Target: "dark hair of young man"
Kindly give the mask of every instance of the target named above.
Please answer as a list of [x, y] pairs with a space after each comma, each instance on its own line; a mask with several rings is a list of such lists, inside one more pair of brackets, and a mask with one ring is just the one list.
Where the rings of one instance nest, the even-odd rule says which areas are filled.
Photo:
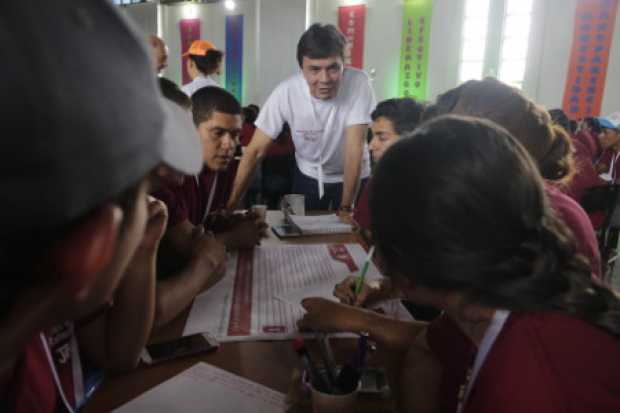
[[344, 61], [344, 54], [346, 43], [346, 38], [333, 24], [325, 24], [315, 23], [306, 30], [301, 37], [298, 43], [297, 50], [297, 60], [301, 68], [304, 56], [313, 59], [321, 59], [336, 56], [340, 56]]
[[209, 50], [205, 56], [189, 55], [189, 58], [195, 63], [198, 70], [202, 73], [207, 76], [217, 71], [217, 70], [221, 63], [223, 57], [223, 53], [218, 50]]
[[213, 112], [218, 112], [235, 115], [241, 115], [241, 106], [235, 97], [230, 93], [224, 89], [213, 86], [209, 86], [200, 89], [192, 95], [192, 108], [194, 124], [198, 126], [201, 123], [208, 120], [212, 116]]
[[249, 106], [247, 106], [242, 109], [244, 123], [247, 123], [254, 124], [258, 116], [258, 114], [253, 107]]
[[383, 117], [391, 121], [395, 132], [399, 135], [412, 131], [419, 124], [421, 116], [425, 108], [424, 105], [411, 98], [394, 98], [380, 102], [371, 114], [371, 119], [375, 122], [378, 118]]
[[180, 89], [178, 85], [169, 79], [163, 77], [159, 77], [158, 82], [163, 96], [187, 110], [191, 110], [192, 102], [190, 98]]

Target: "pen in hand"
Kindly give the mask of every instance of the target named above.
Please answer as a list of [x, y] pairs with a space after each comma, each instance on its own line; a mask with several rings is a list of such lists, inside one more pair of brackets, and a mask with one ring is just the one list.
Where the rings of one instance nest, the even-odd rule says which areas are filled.
[[372, 246], [369, 250], [368, 254], [365, 260], [361, 270], [356, 280], [355, 291], [355, 295], [358, 296], [361, 292], [365, 281], [365, 277], [369, 267], [374, 252], [375, 246]]

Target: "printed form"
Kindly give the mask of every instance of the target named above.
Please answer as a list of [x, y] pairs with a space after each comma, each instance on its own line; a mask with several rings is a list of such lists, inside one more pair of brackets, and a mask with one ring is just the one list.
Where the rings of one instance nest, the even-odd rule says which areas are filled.
[[[279, 244], [259, 246], [253, 250], [231, 254], [226, 276], [220, 282], [204, 293], [196, 297], [185, 326], [184, 335], [203, 332], [209, 332], [221, 342], [290, 339], [298, 333], [296, 323], [303, 315], [304, 311], [300, 304], [301, 298], [317, 296], [335, 300], [332, 294], [335, 285], [349, 275], [357, 274], [366, 256], [364, 249], [359, 244], [334, 244], [288, 245]], [[371, 263], [366, 279], [376, 279], [382, 277], [375, 265]]]
[[267, 413], [286, 412], [285, 395], [254, 382], [205, 363], [198, 363], [187, 370], [150, 390], [116, 410], [115, 413], [145, 412], [154, 413], [174, 412], [193, 413], [206, 412], [229, 413], [248, 412]]

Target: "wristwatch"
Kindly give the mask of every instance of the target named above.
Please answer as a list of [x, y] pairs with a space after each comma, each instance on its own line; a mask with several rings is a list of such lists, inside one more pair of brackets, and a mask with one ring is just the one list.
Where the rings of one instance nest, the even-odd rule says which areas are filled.
[[352, 207], [349, 205], [342, 205], [339, 207], [339, 211], [346, 212], [352, 212]]

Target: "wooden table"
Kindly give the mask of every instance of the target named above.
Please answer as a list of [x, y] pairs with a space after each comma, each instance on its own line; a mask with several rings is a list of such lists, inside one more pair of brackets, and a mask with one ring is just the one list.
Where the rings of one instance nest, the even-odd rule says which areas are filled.
[[[84, 409], [85, 413], [109, 412], [198, 362], [203, 361], [286, 394], [290, 385], [293, 370], [299, 366], [299, 361], [292, 348], [290, 341], [262, 341], [257, 342], [222, 343], [218, 352], [169, 361], [155, 366], [140, 366], [134, 371], [107, 379], [97, 391]], [[301, 244], [322, 243], [350, 243], [361, 242], [355, 235], [331, 235], [310, 237], [287, 241], [287, 243]], [[391, 411], [391, 401], [369, 397], [360, 397], [354, 412], [373, 412], [378, 413]], [[152, 341], [160, 341], [181, 336], [189, 312], [189, 309], [159, 333], [154, 336]], [[346, 360], [346, 355], [353, 351], [356, 343], [351, 339], [333, 340], [335, 357], [338, 362]], [[308, 345], [313, 354], [317, 351], [314, 342], [309, 340]], [[300, 407], [291, 411], [300, 412], [311, 411], [309, 407]], [[273, 238], [266, 241], [273, 242]], [[381, 361], [375, 360], [375, 364]]]

